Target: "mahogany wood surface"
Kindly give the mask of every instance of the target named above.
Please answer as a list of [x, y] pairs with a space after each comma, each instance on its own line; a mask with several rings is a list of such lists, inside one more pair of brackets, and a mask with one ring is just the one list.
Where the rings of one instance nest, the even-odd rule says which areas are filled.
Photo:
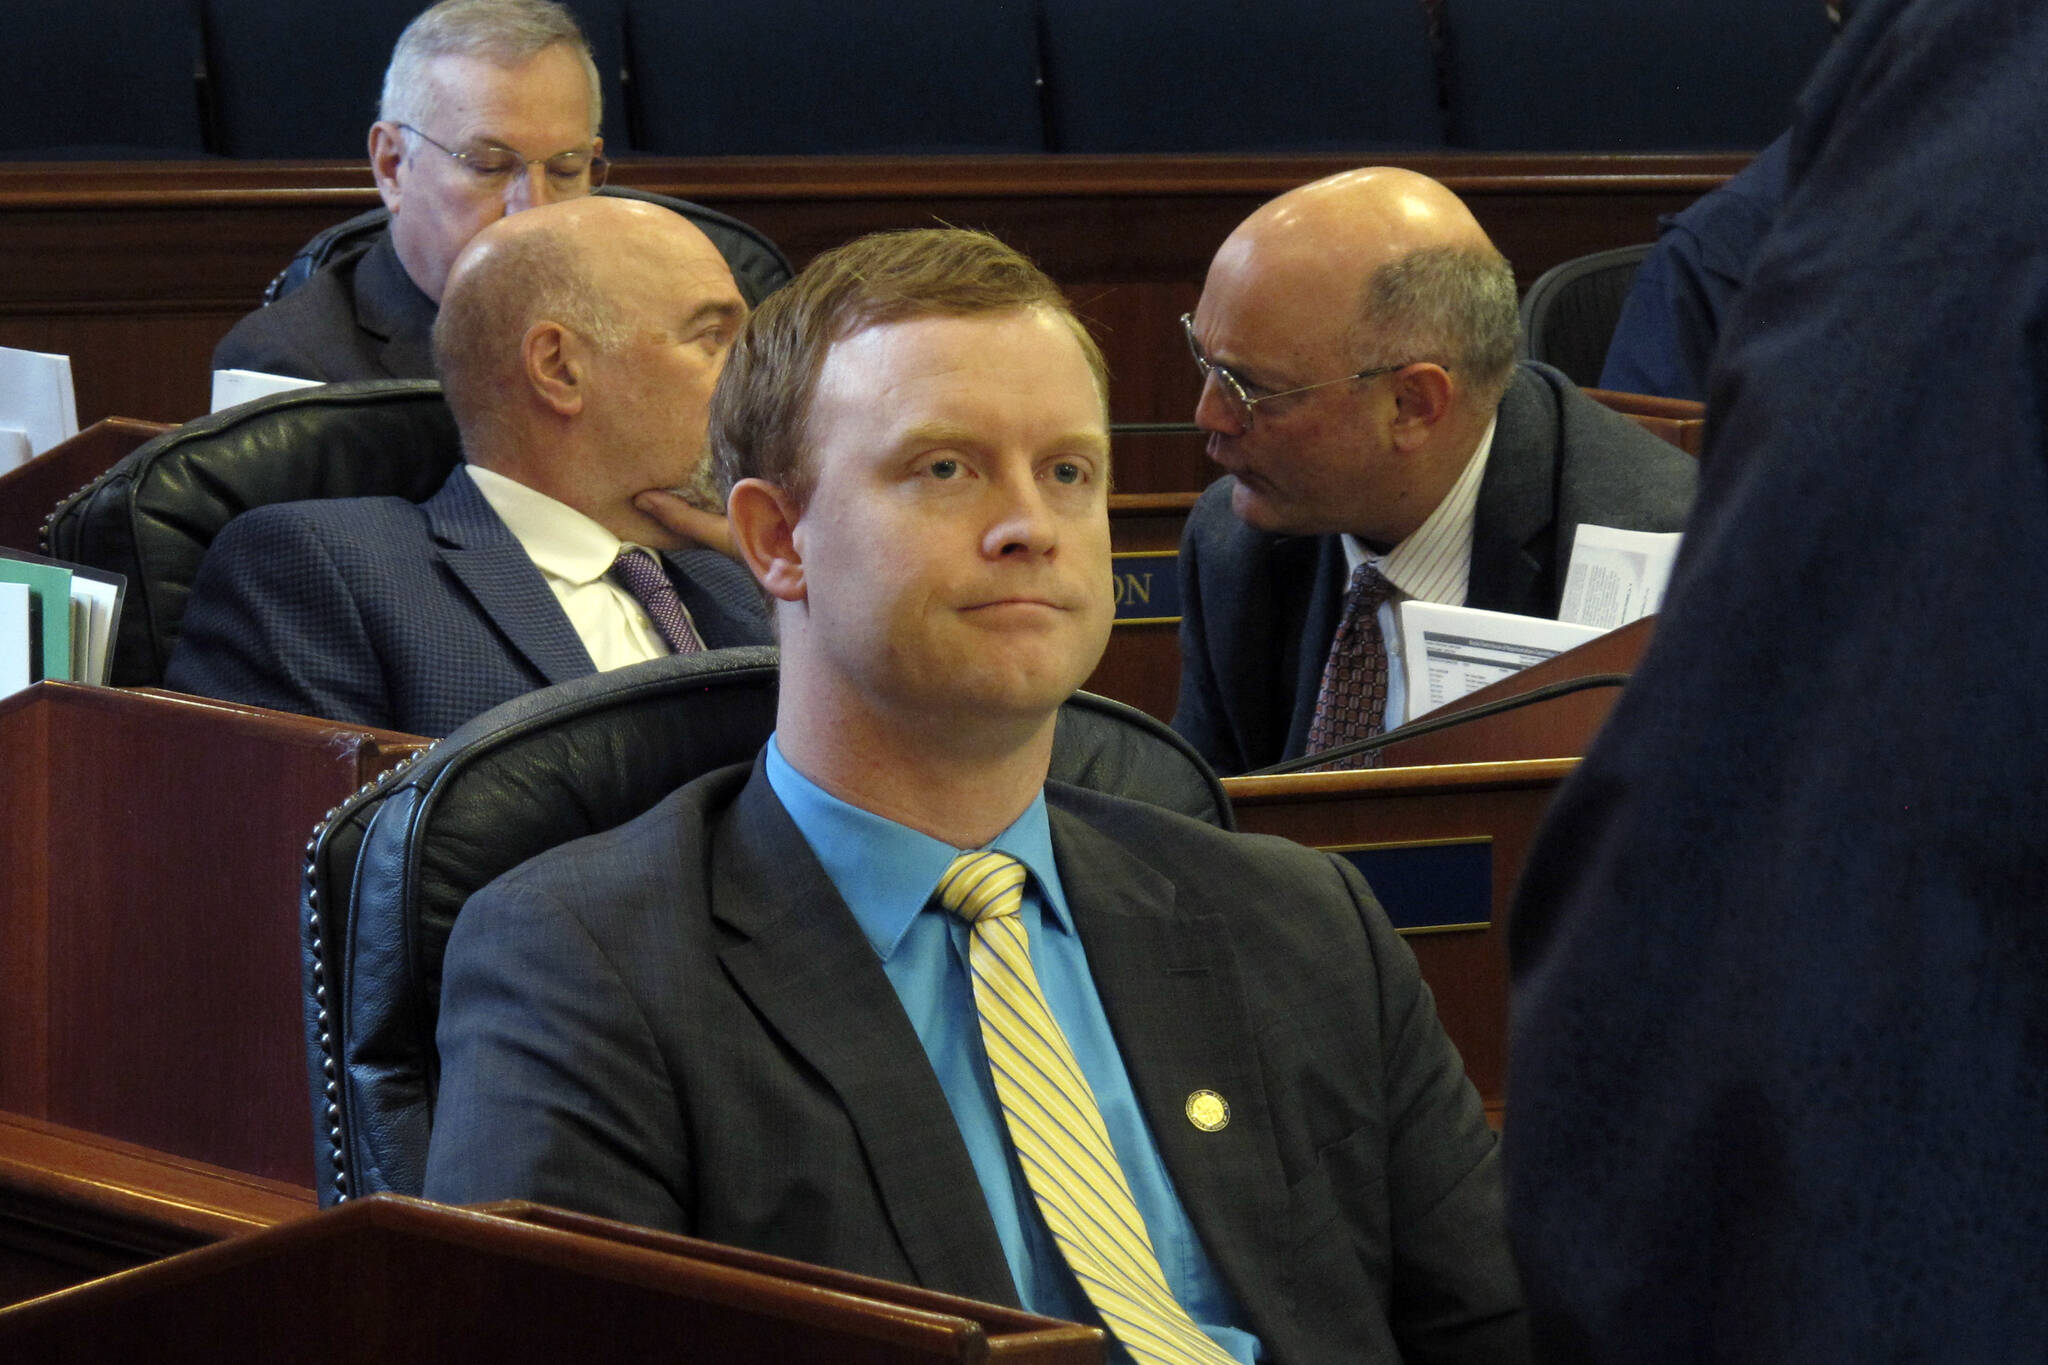
[[[1175, 319], [1194, 305], [1209, 257], [1225, 235], [1257, 205], [1283, 190], [1356, 163], [1353, 158], [1326, 156], [1068, 156], [628, 159], [612, 172], [616, 183], [691, 198], [736, 215], [773, 237], [797, 263], [862, 231], [943, 223], [988, 228], [1031, 253], [1064, 287], [1097, 329], [1111, 363], [1113, 412], [1120, 420], [1185, 421], [1197, 390]], [[257, 306], [264, 284], [313, 233], [376, 203], [366, 165], [346, 161], [0, 164], [0, 332], [0, 344], [71, 354], [82, 422], [121, 411], [183, 421], [206, 411], [210, 349], [236, 318]], [[1744, 165], [1743, 154], [1585, 155], [1447, 153], [1398, 159], [1445, 182], [1471, 205], [1526, 284], [1553, 264], [1597, 250], [1652, 239], [1658, 214], [1679, 209]], [[1128, 478], [1125, 491], [1156, 491]]]
[[19, 1115], [0, 1112], [0, 1306], [315, 1212], [318, 1203], [312, 1190], [250, 1176]]
[[1705, 406], [1697, 401], [1592, 388], [1584, 389], [1587, 396], [1617, 412], [1627, 415], [1650, 432], [1697, 457], [1701, 454], [1705, 438]]
[[1496, 1114], [1506, 1102], [1508, 998], [1506, 932], [1513, 891], [1535, 832], [1558, 784], [1576, 767], [1577, 759], [1547, 759], [1222, 780], [1241, 830], [1274, 834], [1314, 847], [1337, 849], [1475, 839], [1491, 841], [1492, 920], [1483, 928], [1409, 934], [1408, 938], [1448, 1033], [1457, 1046], [1483, 1103]]
[[205, 1361], [293, 1361], [316, 1365], [380, 1365], [393, 1360], [477, 1360], [502, 1365], [592, 1358], [713, 1360], [744, 1365], [825, 1359], [850, 1365], [999, 1360], [1028, 1365], [1081, 1365], [1104, 1358], [1101, 1331], [961, 1300], [928, 1307], [934, 1296], [871, 1280], [855, 1291], [648, 1245], [615, 1226], [586, 1220], [578, 1231], [390, 1196], [378, 1196], [0, 1311], [0, 1354], [10, 1359]]
[[0, 546], [38, 552], [41, 527], [59, 501], [73, 493], [153, 437], [172, 428], [165, 424], [121, 417], [108, 417], [97, 421], [74, 436], [0, 476]]
[[304, 848], [315, 823], [344, 797], [425, 742], [412, 737], [165, 693], [42, 683], [0, 701], [0, 1024], [0, 1109], [296, 1185], [312, 1185], [312, 1146], [305, 1077], [297, 907]]

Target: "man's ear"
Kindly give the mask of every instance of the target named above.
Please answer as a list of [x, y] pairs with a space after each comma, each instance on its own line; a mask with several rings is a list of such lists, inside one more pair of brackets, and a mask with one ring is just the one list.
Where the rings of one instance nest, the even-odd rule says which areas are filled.
[[396, 173], [405, 151], [404, 133], [396, 123], [378, 121], [371, 126], [368, 136], [368, 153], [375, 183], [387, 209], [397, 212], [401, 195]]
[[576, 416], [584, 410], [588, 396], [589, 367], [585, 340], [559, 323], [544, 319], [533, 324], [522, 339], [521, 354], [524, 375], [531, 389], [549, 407], [562, 416]]
[[760, 479], [745, 479], [736, 483], [728, 496], [727, 511], [734, 551], [772, 598], [792, 602], [804, 600], [806, 593], [803, 564], [793, 536], [800, 514], [792, 495], [782, 487]]
[[1391, 376], [1395, 405], [1392, 439], [1399, 450], [1414, 450], [1425, 444], [1438, 425], [1450, 412], [1455, 395], [1455, 383], [1445, 368], [1430, 362], [1419, 362], [1404, 367]]

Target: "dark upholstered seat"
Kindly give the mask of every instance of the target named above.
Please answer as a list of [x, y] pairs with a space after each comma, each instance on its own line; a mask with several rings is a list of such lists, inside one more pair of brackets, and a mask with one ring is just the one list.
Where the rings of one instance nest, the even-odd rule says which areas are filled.
[[[385, 1190], [418, 1194], [422, 1185], [438, 1075], [435, 1035], [443, 956], [449, 930], [468, 897], [497, 876], [549, 847], [626, 822], [702, 772], [751, 759], [774, 727], [778, 655], [768, 647], [664, 658], [530, 693], [478, 717], [346, 804], [322, 826], [310, 848], [302, 919], [309, 1066], [321, 1202]], [[1158, 721], [1120, 703], [1080, 693], [1061, 710], [1052, 765], [1054, 779], [1154, 802], [1228, 828], [1232, 819], [1219, 783], [1188, 745]]]
[[1555, 366], [1582, 387], [1598, 385], [1609, 345], [1635, 273], [1654, 246], [1646, 243], [1594, 253], [1560, 263], [1534, 281], [1520, 302], [1523, 357]]
[[115, 647], [112, 682], [126, 687], [160, 684], [201, 559], [214, 538], [231, 518], [257, 505], [311, 498], [388, 495], [423, 501], [441, 486], [460, 458], [459, 438], [437, 382], [429, 381], [372, 381], [295, 390], [225, 410], [152, 439], [57, 507], [45, 536], [52, 555], [126, 575], [129, 591]]

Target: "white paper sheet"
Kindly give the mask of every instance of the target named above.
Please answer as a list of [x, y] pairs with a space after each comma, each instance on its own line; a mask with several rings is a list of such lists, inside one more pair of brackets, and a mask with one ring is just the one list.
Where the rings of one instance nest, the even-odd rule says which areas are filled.
[[1577, 529], [1559, 615], [1561, 620], [1612, 629], [1659, 611], [1682, 537], [1680, 533], [1647, 533], [1581, 523]]
[[1405, 720], [1414, 720], [1445, 704], [1606, 633], [1598, 628], [1519, 615], [1411, 600], [1397, 606], [1403, 648], [1407, 703]]

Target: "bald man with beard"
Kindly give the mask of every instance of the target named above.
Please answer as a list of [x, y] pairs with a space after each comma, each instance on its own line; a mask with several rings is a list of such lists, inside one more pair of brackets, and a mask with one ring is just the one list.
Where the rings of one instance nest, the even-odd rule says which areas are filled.
[[723, 257], [698, 228], [662, 206], [589, 196], [500, 219], [473, 238], [456, 259], [433, 335], [447, 398], [462, 437], [464, 460], [435, 495], [419, 505], [397, 497], [312, 500], [259, 507], [231, 521], [203, 560], [166, 679], [177, 690], [439, 738], [478, 713], [535, 688], [673, 652], [769, 642], [764, 606], [748, 574], [705, 542], [722, 542], [724, 518], [690, 509], [683, 497], [703, 476], [709, 395], [747, 310]]
[[[1221, 772], [1237, 773], [1378, 732], [1402, 707], [1393, 607], [1408, 598], [1554, 618], [1575, 530], [1581, 522], [1650, 532], [1681, 529], [1697, 478], [1693, 459], [1585, 397], [1561, 372], [1516, 359], [1518, 320], [1513, 272], [1461, 200], [1429, 177], [1397, 168], [1361, 168], [1292, 190], [1255, 211], [1219, 248], [1184, 332], [1204, 382], [1195, 416], [1224, 475], [1201, 496], [1182, 542], [1182, 679], [1175, 725]], [[1317, 702], [1363, 659], [1386, 669], [1386, 699], [1345, 720]], [[1366, 646], [1331, 654], [1348, 611], [1345, 640]]]

